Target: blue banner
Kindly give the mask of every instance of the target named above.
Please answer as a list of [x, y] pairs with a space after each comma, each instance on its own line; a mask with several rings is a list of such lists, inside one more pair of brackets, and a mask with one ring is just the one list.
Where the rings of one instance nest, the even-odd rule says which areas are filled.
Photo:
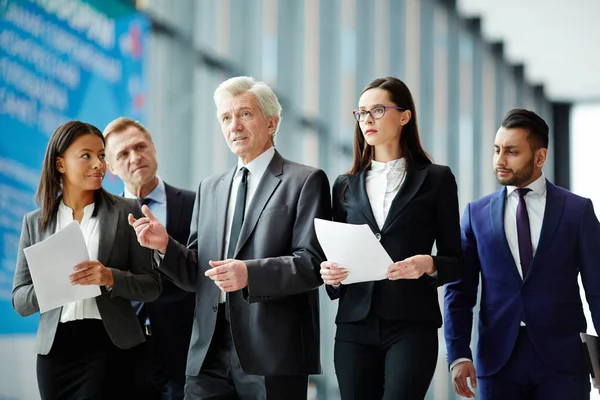
[[[23, 215], [37, 207], [34, 203], [34, 195], [38, 185], [41, 167], [48, 138], [58, 126], [68, 120], [76, 119], [91, 123], [101, 130], [114, 118], [125, 116], [144, 122], [146, 90], [144, 61], [146, 57], [149, 22], [147, 18], [123, 2], [115, 0], [0, 0], [0, 285], [0, 335], [32, 333], [37, 329], [38, 316], [23, 318], [17, 315], [11, 304], [12, 283]], [[108, 172], [104, 184], [109, 191], [116, 193], [122, 191], [122, 182]]]

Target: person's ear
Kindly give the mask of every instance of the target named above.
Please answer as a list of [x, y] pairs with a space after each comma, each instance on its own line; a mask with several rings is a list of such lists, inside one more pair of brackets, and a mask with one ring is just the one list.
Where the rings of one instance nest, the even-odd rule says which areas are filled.
[[63, 174], [65, 173], [65, 169], [64, 160], [62, 157], [58, 157], [57, 156], [55, 165], [57, 170], [57, 171]]
[[535, 151], [535, 163], [536, 167], [541, 168], [542, 168], [545, 163], [547, 158], [548, 150], [545, 148], [541, 148]]
[[405, 125], [409, 123], [412, 117], [412, 113], [410, 110], [406, 110], [404, 111], [403, 112], [400, 121], [401, 125]]
[[268, 130], [270, 135], [274, 135], [275, 132], [279, 122], [279, 117], [277, 116], [273, 116], [268, 119]]

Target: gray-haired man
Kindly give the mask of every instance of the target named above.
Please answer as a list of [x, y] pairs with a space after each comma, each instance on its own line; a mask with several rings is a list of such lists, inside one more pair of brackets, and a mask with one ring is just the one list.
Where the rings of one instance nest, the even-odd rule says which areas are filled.
[[272, 89], [265, 84], [248, 77], [236, 77], [223, 82], [215, 92], [214, 97], [222, 132], [230, 149], [238, 158], [237, 167], [199, 183], [188, 248], [168, 237], [166, 231], [147, 208], [143, 207], [146, 217], [130, 221], [142, 245], [157, 250], [164, 255], [158, 269], [183, 288], [197, 293], [195, 321], [187, 368], [186, 399], [240, 398], [245, 399], [306, 399], [308, 374], [320, 373], [319, 339], [318, 288], [322, 283], [319, 272], [319, 263], [325, 259], [314, 232], [314, 217], [330, 219], [331, 211], [328, 179], [323, 171], [286, 160], [273, 147], [273, 138], [279, 126], [281, 107]]

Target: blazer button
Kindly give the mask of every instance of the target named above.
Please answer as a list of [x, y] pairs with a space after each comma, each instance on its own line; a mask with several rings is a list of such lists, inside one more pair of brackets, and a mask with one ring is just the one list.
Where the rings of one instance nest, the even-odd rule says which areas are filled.
[[378, 241], [381, 241], [381, 235], [380, 233], [376, 233], [375, 236]]
[[213, 312], [217, 312], [218, 311], [218, 307], [217, 305], [213, 305], [212, 308]]

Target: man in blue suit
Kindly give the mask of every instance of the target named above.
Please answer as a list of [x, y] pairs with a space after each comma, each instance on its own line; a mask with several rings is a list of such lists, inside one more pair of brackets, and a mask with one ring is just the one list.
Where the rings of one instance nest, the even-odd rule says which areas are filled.
[[[467, 384], [467, 377], [473, 387], [479, 387], [480, 398], [488, 400], [552, 399], [569, 400], [589, 399], [590, 385], [584, 351], [578, 334], [587, 329], [580, 296], [578, 277], [580, 273], [596, 330], [600, 332], [600, 226], [591, 202], [549, 182], [541, 171], [547, 156], [549, 129], [544, 120], [531, 111], [516, 108], [507, 114], [495, 138], [494, 170], [502, 189], [467, 205], [461, 223], [464, 272], [459, 280], [445, 287], [445, 335], [450, 368], [456, 393], [465, 397], [476, 397]], [[481, 294], [477, 350], [474, 368], [470, 344], [474, 309], [481, 277]]]

